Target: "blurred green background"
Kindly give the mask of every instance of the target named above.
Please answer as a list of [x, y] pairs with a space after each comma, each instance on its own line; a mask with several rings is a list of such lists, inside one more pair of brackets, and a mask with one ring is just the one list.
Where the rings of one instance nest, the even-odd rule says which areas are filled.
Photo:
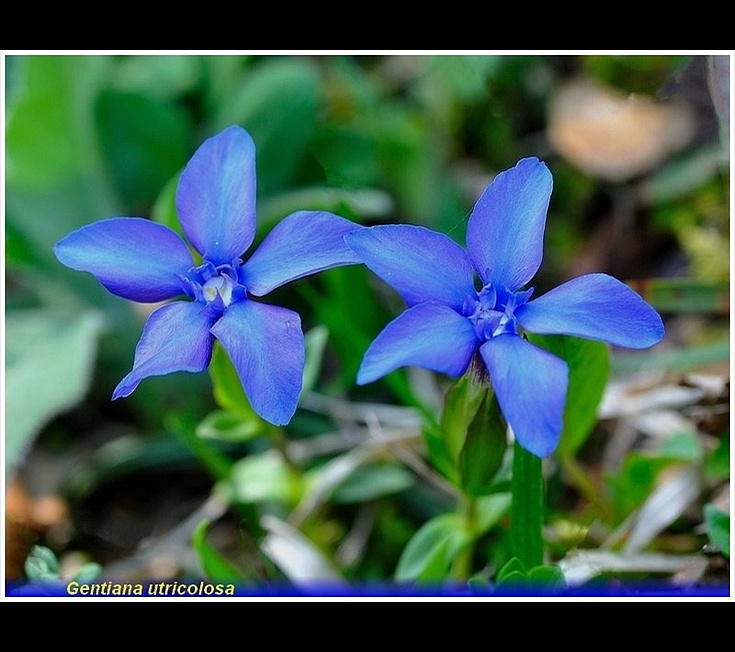
[[[730, 201], [730, 55], [287, 55], [21, 55], [5, 55], [5, 464], [8, 519], [21, 529], [5, 557], [9, 576], [22, 576], [22, 562], [31, 544], [42, 541], [62, 557], [114, 564], [134, 555], [144, 538], [179, 526], [211, 490], [213, 480], [171, 430], [171, 422], [199, 425], [217, 408], [208, 374], [181, 374], [145, 380], [131, 398], [111, 403], [111, 391], [132, 364], [134, 348], [149, 309], [110, 295], [90, 276], [63, 268], [52, 255], [52, 244], [78, 226], [111, 216], [144, 216], [177, 228], [173, 198], [179, 171], [202, 141], [233, 123], [247, 128], [257, 146], [259, 239], [281, 218], [298, 209], [326, 209], [365, 225], [400, 222], [424, 225], [462, 241], [470, 209], [493, 176], [526, 155], [545, 159], [554, 176], [543, 264], [534, 284], [539, 293], [581, 272], [605, 271], [632, 283], [666, 316], [668, 332], [656, 361], [659, 372], [714, 366], [720, 374], [729, 357]], [[334, 270], [277, 290], [267, 300], [298, 310], [310, 339], [310, 393], [284, 435], [292, 445], [337, 430], [344, 437], [337, 450], [350, 450], [334, 406], [353, 412], [366, 404], [407, 408], [417, 402], [434, 410], [447, 383], [411, 369], [360, 389], [353, 382], [365, 347], [400, 308], [400, 299], [360, 266]], [[343, 564], [341, 573], [358, 579], [391, 577], [402, 548], [425, 519], [440, 511], [447, 501], [397, 454], [390, 454], [379, 477], [355, 477], [340, 498], [303, 528], [322, 550], [340, 549], [357, 514], [369, 514], [371, 545], [362, 557]], [[206, 422], [230, 459], [245, 459], [268, 448], [256, 437], [234, 434], [214, 419]], [[650, 363], [651, 356], [616, 357], [618, 370], [632, 370]], [[312, 450], [301, 467], [331, 454], [328, 448], [320, 457]]]

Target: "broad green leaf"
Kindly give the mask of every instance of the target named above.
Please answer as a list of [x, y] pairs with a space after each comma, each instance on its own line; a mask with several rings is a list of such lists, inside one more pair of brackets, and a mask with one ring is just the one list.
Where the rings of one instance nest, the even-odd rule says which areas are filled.
[[305, 156], [308, 146], [316, 131], [318, 106], [321, 92], [318, 71], [313, 62], [301, 57], [277, 57], [261, 59], [248, 68], [242, 82], [220, 106], [214, 121], [215, 130], [219, 130], [233, 124], [241, 125], [248, 130], [256, 145], [256, 156], [258, 171], [258, 193], [265, 196], [288, 187]]
[[527, 577], [527, 570], [524, 564], [516, 557], [512, 557], [499, 569], [496, 580], [499, 584], [510, 577], [515, 577], [519, 576], [523, 578]]
[[370, 187], [376, 186], [380, 179], [380, 168], [377, 161], [375, 144], [371, 138], [357, 130], [350, 128], [328, 126], [321, 134], [314, 146], [314, 155], [324, 170], [327, 183], [339, 187], [353, 188]]
[[175, 105], [157, 101], [146, 95], [108, 91], [100, 94], [95, 111], [102, 149], [110, 166], [119, 192], [128, 207], [146, 211], [170, 178], [184, 166], [190, 153], [191, 128], [185, 114]]
[[512, 558], [498, 573], [497, 585], [501, 587], [524, 586], [546, 588], [563, 588], [567, 585], [563, 573], [560, 567], [555, 565], [550, 566], [542, 565], [534, 567], [526, 571], [522, 563], [516, 558]]
[[84, 312], [71, 317], [43, 309], [12, 311], [6, 315], [5, 327], [6, 343], [5, 394], [6, 403], [5, 454], [6, 478], [19, 462], [37, 434], [53, 417], [71, 408], [81, 401], [91, 382], [97, 348], [97, 339], [102, 327], [102, 319], [97, 312]]
[[[177, 173], [164, 185], [155, 201], [151, 210], [151, 219], [164, 225], [176, 232], [186, 241], [187, 241], [182, 229], [180, 222], [175, 203], [175, 197], [180, 175]], [[202, 257], [192, 249], [193, 256]]]
[[[26, 251], [30, 248], [34, 263], [52, 269], [55, 279], [78, 278], [85, 280], [84, 275], [64, 269], [55, 259], [51, 251], [53, 244], [72, 230], [96, 219], [121, 213], [100, 155], [94, 120], [94, 104], [112, 62], [108, 56], [41, 56], [13, 56], [14, 91], [7, 107], [5, 139], [6, 221], [13, 235], [9, 244], [9, 255], [17, 255], [20, 242]], [[95, 304], [107, 292], [100, 288], [99, 295], [89, 292]]]
[[34, 265], [38, 260], [38, 256], [34, 249], [23, 234], [18, 229], [14, 223], [7, 221], [5, 227], [5, 263], [8, 268], [23, 265]]
[[525, 585], [529, 584], [528, 576], [524, 573], [516, 570], [514, 571], [510, 571], [505, 573], [502, 578], [498, 580], [497, 585], [503, 587]]
[[351, 220], [353, 215], [365, 219], [386, 218], [395, 207], [389, 195], [381, 190], [368, 188], [348, 189], [321, 186], [313, 187], [299, 188], [281, 192], [260, 202], [258, 208], [258, 226], [259, 234], [269, 230], [282, 218], [296, 211], [306, 209], [333, 212]]
[[454, 55], [450, 56], [439, 55], [435, 56], [424, 57], [423, 65], [432, 82], [439, 81], [444, 92], [440, 95], [454, 102], [469, 102], [481, 100], [487, 97], [487, 89], [488, 79], [492, 78], [499, 70], [502, 57], [485, 55]]
[[86, 56], [31, 55], [16, 58], [16, 87], [20, 89], [7, 107], [5, 139], [6, 151], [6, 180], [9, 185], [38, 188], [50, 186], [77, 175], [95, 163], [96, 146], [93, 117], [93, 106], [96, 95], [110, 64], [110, 58], [105, 56]]
[[711, 504], [704, 505], [704, 518], [709, 538], [712, 544], [721, 550], [724, 556], [729, 559], [730, 557], [730, 515]]
[[687, 432], [683, 432], [673, 435], [666, 440], [661, 447], [660, 451], [662, 456], [671, 458], [683, 461], [696, 462], [701, 460], [703, 456], [703, 448], [700, 439], [696, 434]]
[[331, 499], [336, 503], [358, 503], [365, 502], [400, 492], [412, 487], [415, 483], [414, 476], [404, 468], [395, 464], [383, 463], [363, 466], [359, 467], [344, 481], [335, 489]]
[[569, 366], [569, 383], [563, 421], [563, 429], [558, 449], [560, 456], [573, 456], [584, 443], [590, 434], [597, 420], [597, 411], [610, 374], [610, 359], [608, 346], [604, 343], [568, 336], [531, 334], [529, 340], [565, 360]]
[[681, 464], [681, 460], [675, 457], [651, 454], [634, 451], [626, 456], [619, 470], [614, 474], [609, 475], [606, 479], [609, 488], [613, 506], [618, 520], [621, 520], [638, 508], [642, 506], [653, 490], [660, 473], [666, 468], [674, 464]]
[[413, 581], [436, 582], [445, 580], [454, 558], [470, 541], [470, 537], [463, 527], [459, 515], [451, 513], [437, 516], [425, 523], [415, 534], [405, 548], [399, 560], [395, 573], [395, 581]]
[[192, 55], [167, 55], [127, 55], [118, 60], [114, 80], [116, 89], [137, 92], [161, 100], [175, 99], [187, 93], [194, 92], [199, 81], [202, 67], [201, 57]]
[[214, 56], [203, 56], [199, 57], [204, 83], [201, 93], [204, 109], [207, 115], [215, 114], [220, 107], [229, 97], [232, 90], [237, 84], [243, 74], [251, 64], [255, 57], [251, 55], [229, 55], [219, 54]]
[[264, 433], [264, 422], [260, 419], [249, 419], [238, 413], [226, 410], [215, 410], [206, 416], [199, 424], [196, 429], [196, 434], [202, 438], [233, 442], [242, 442], [250, 440]]
[[241, 415], [246, 422], [250, 422], [255, 419], [259, 419], [250, 405], [238, 376], [235, 368], [224, 349], [219, 343], [215, 342], [212, 358], [209, 367], [209, 373], [212, 380], [214, 397], [218, 405], [225, 410]]
[[640, 188], [643, 199], [653, 204], [676, 200], [694, 191], [723, 170], [723, 161], [721, 147], [717, 144], [700, 147], [689, 152], [666, 163], [652, 173]]
[[705, 458], [704, 467], [704, 472], [707, 479], [713, 482], [723, 481], [730, 478], [731, 467], [730, 448], [730, 440], [729, 436], [724, 436], [720, 438], [718, 443], [712, 452]]
[[482, 496], [491, 493], [496, 474], [500, 468], [507, 448], [506, 425], [494, 396], [490, 391], [486, 391], [477, 413], [467, 429], [466, 437], [458, 459], [462, 489], [468, 496]]
[[529, 580], [532, 584], [542, 586], [563, 588], [566, 584], [563, 572], [559, 566], [555, 565], [533, 567], [528, 573]]
[[407, 109], [406, 105], [382, 103], [365, 115], [366, 129], [377, 144], [380, 165], [397, 203], [404, 208], [408, 215], [413, 216], [432, 228], [436, 228], [443, 207], [442, 196], [444, 189], [443, 169], [438, 155], [433, 126], [427, 116], [416, 110]]
[[504, 515], [507, 514], [511, 506], [512, 498], [511, 493], [497, 493], [489, 495], [483, 496], [477, 499], [475, 505], [475, 510], [477, 515], [476, 524], [476, 535], [481, 535], [488, 531], [497, 524]]
[[192, 535], [192, 545], [198, 556], [207, 578], [213, 581], [239, 581], [244, 579], [242, 573], [225, 557], [206, 540], [206, 534], [209, 527], [209, 521], [205, 519], [200, 522], [196, 527]]
[[250, 455], [240, 460], [234, 464], [230, 477], [230, 488], [234, 493], [232, 499], [246, 503], [274, 502], [288, 504], [292, 504], [298, 496], [298, 489], [296, 481], [282, 456], [272, 449], [263, 453]]

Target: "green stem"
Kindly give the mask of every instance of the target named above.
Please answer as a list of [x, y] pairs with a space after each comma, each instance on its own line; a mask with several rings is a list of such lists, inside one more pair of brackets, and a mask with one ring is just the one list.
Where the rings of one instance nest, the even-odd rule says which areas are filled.
[[466, 547], [456, 556], [452, 565], [452, 576], [458, 580], [468, 580], [472, 571], [472, 562], [474, 555], [477, 528], [476, 499], [469, 496], [463, 496], [462, 508], [463, 524], [469, 536], [470, 540]]
[[524, 449], [515, 441], [514, 448], [512, 482], [511, 538], [515, 556], [521, 561], [527, 570], [543, 564], [543, 525], [544, 503], [542, 465], [542, 460]]

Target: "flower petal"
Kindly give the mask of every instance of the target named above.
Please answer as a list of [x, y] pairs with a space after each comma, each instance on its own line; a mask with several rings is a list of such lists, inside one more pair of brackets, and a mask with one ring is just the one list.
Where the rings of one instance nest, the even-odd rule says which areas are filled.
[[563, 360], [515, 335], [505, 334], [490, 339], [480, 347], [480, 353], [488, 369], [493, 387], [505, 419], [512, 428], [517, 441], [522, 447], [538, 457], [546, 457], [554, 451], [561, 435], [568, 382], [568, 366]]
[[133, 370], [119, 383], [112, 396], [113, 400], [131, 394], [145, 377], [169, 374], [178, 371], [198, 372], [206, 369], [211, 359], [212, 341], [210, 330], [212, 319], [202, 312], [202, 303], [178, 301], [163, 306], [152, 312], [146, 323], [136, 349]]
[[215, 264], [227, 264], [244, 253], [253, 241], [256, 227], [256, 191], [255, 146], [249, 134], [240, 127], [232, 126], [203, 142], [194, 154], [182, 172], [176, 194], [176, 205], [183, 230], [198, 252]]
[[513, 168], [498, 174], [476, 203], [469, 218], [467, 234], [467, 243], [469, 254], [484, 283], [494, 282], [504, 285], [511, 291], [517, 290], [533, 278], [541, 263], [543, 255], [543, 241], [547, 211], [553, 183], [551, 174], [545, 164], [535, 157], [522, 159]]
[[345, 235], [361, 227], [353, 222], [330, 213], [321, 211], [299, 211], [288, 216], [279, 222], [258, 247], [243, 267], [241, 281], [253, 295], [261, 296], [286, 283], [320, 271], [343, 265], [360, 263], [358, 256], [345, 242]]
[[85, 226], [69, 234], [55, 245], [54, 252], [60, 262], [73, 269], [92, 273], [110, 292], [131, 300], [141, 302], [157, 302], [184, 294], [177, 274], [185, 274], [193, 263], [188, 247], [176, 233], [163, 225], [140, 218], [124, 218], [102, 220]]
[[461, 375], [467, 368], [477, 343], [474, 328], [469, 320], [448, 307], [434, 303], [423, 303], [409, 308], [386, 326], [368, 348], [358, 373], [357, 382], [362, 385], [373, 381], [403, 366], [412, 365], [447, 374], [455, 377]]
[[428, 301], [433, 301], [461, 310], [466, 295], [474, 295], [474, 272], [466, 252], [455, 242], [447, 236], [422, 227], [407, 225], [386, 225], [362, 229], [347, 235], [346, 241], [372, 271], [399, 292], [409, 306]]
[[564, 334], [602, 341], [618, 346], [633, 348], [647, 348], [659, 342], [664, 334], [664, 326], [658, 313], [635, 292], [622, 282], [605, 274], [589, 274], [572, 279], [521, 307], [515, 313], [520, 324], [529, 331], [541, 334]]
[[249, 300], [243, 300], [232, 304], [211, 330], [226, 350], [235, 367], [246, 394], [254, 410], [264, 419], [276, 425], [286, 425], [295, 413], [301, 391], [305, 358], [304, 339], [298, 314], [282, 307], [268, 305]]

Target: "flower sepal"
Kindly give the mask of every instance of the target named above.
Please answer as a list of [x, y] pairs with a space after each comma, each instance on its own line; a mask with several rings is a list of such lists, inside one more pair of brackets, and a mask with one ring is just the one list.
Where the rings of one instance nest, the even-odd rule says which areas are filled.
[[493, 491], [507, 448], [507, 426], [497, 402], [486, 370], [481, 359], [474, 358], [466, 371], [447, 391], [438, 428], [425, 431], [425, 440], [433, 463], [464, 495], [476, 497], [486, 495]]

